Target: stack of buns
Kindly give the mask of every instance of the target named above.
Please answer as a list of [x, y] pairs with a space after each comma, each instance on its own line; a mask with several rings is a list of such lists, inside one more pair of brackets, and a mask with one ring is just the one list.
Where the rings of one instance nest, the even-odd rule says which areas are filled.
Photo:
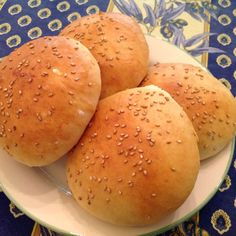
[[116, 13], [101, 13], [84, 17], [67, 26], [57, 37], [43, 37], [30, 42], [15, 50], [0, 63], [0, 146], [4, 149], [16, 160], [28, 166], [45, 166], [57, 160], [64, 155], [68, 155], [66, 170], [68, 184], [75, 199], [81, 207], [96, 217], [114, 224], [136, 226], [156, 223], [165, 216], [178, 208], [190, 194], [196, 181], [199, 170], [200, 160], [213, 156], [224, 148], [234, 136], [236, 129], [236, 105], [234, 97], [218, 80], [200, 68], [182, 64], [156, 64], [148, 69], [149, 51], [145, 38], [138, 24], [130, 17]]
[[101, 70], [102, 85], [101, 98], [103, 98], [128, 88], [137, 87], [143, 79], [147, 73], [149, 56], [147, 43], [139, 25], [131, 18], [117, 13], [110, 13], [108, 14], [96, 14], [83, 17], [78, 20], [73, 22], [63, 29], [60, 34], [62, 36], [70, 37], [79, 41], [86, 46], [97, 60]]

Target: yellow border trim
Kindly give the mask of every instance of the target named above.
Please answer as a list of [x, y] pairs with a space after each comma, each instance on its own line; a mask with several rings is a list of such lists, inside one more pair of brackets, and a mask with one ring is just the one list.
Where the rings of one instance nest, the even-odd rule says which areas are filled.
[[1, 11], [3, 7], [7, 1], [8, 0], [0, 0], [0, 11]]
[[[206, 67], [208, 67], [208, 63], [209, 55], [208, 53], [204, 53], [202, 56], [201, 63]], [[210, 30], [210, 23], [206, 22], [204, 24], [204, 33], [208, 32], [209, 34]], [[211, 17], [209, 13], [207, 13], [208, 17], [208, 21], [210, 22]], [[212, 2], [212, 0], [209, 1]]]
[[112, 0], [110, 0], [110, 1], [107, 8], [107, 12], [112, 12], [114, 7], [114, 4]]
[[31, 236], [40, 236], [40, 228], [38, 223], [35, 223], [32, 231]]
[[[203, 65], [206, 67], [208, 67], [208, 53], [204, 53], [202, 56], [201, 63]], [[210, 32], [210, 24], [207, 22], [205, 22], [204, 25], [204, 33], [206, 33]], [[210, 16], [208, 16], [209, 22], [210, 20]]]

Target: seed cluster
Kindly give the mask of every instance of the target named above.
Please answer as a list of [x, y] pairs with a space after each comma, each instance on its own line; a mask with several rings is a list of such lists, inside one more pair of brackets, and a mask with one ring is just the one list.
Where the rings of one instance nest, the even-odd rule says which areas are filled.
[[[111, 17], [107, 15], [99, 14], [101, 15], [89, 16], [85, 17], [79, 20], [79, 22], [75, 22], [67, 26], [61, 33], [62, 36], [68, 36], [73, 38], [83, 43], [91, 51], [98, 61], [100, 63], [104, 62], [108, 64], [111, 68], [115, 66], [120, 60], [120, 50], [116, 49], [113, 53], [112, 50], [113, 50], [110, 45], [109, 34], [109, 27], [111, 27], [109, 24], [111, 23], [115, 25], [114, 28], [116, 32], [116, 43], [121, 44], [122, 42], [126, 42], [128, 38], [121, 32], [120, 26], [116, 26], [116, 21]], [[131, 51], [134, 49], [130, 46], [126, 46], [129, 51]], [[125, 47], [122, 45], [120, 45], [120, 47]], [[91, 24], [91, 20], [94, 22]], [[95, 34], [98, 37], [94, 37]], [[108, 50], [111, 53], [107, 53]]]
[[98, 62], [101, 72], [102, 85], [101, 98], [103, 98], [128, 88], [137, 87], [147, 72], [148, 58], [148, 47], [145, 41], [145, 39], [138, 24], [127, 16], [119, 14], [103, 13], [98, 14], [94, 14], [90, 16], [86, 16], [74, 21], [62, 30], [60, 34], [62, 36], [70, 37], [81, 42], [83, 44], [89, 49]]
[[[79, 43], [70, 39], [61, 38], [62, 42], [58, 42], [51, 37], [46, 37], [30, 42], [13, 52], [0, 63], [0, 134], [1, 142], [5, 145], [5, 149], [12, 149], [17, 147], [21, 148], [17, 141], [23, 143], [26, 137], [30, 140], [31, 130], [22, 130], [27, 119], [43, 130], [46, 123], [58, 119], [56, 112], [67, 103], [72, 106], [76, 105], [76, 99], [75, 92], [80, 85], [80, 73], [78, 56], [76, 52], [81, 47]], [[66, 43], [69, 45], [67, 50], [72, 54], [65, 54], [60, 44]], [[91, 81], [87, 80], [89, 90], [94, 85]], [[63, 94], [61, 105], [58, 102], [58, 96], [60, 96]], [[67, 86], [69, 80], [76, 84], [74, 86]], [[43, 53], [45, 49], [47, 52], [47, 56], [45, 59]], [[40, 141], [35, 144], [36, 148], [40, 146]], [[74, 67], [78, 65], [77, 69]]]
[[[170, 114], [165, 124], [158, 124], [159, 118], [153, 117], [152, 112], [157, 111], [161, 117], [166, 117], [166, 113], [171, 114], [168, 111], [169, 103], [171, 104], [171, 99], [166, 93], [155, 90], [151, 91], [142, 88], [132, 90], [127, 96], [125, 100], [128, 103], [118, 107], [109, 100], [109, 107], [102, 111], [103, 104], [100, 104], [94, 118], [82, 139], [79, 143], [75, 151], [80, 158], [80, 169], [73, 176], [69, 167], [68, 172], [68, 177], [81, 188], [80, 193], [77, 199], [86, 201], [88, 205], [92, 205], [93, 199], [98, 198], [97, 189], [102, 189], [106, 193], [107, 199], [103, 199], [106, 203], [110, 203], [114, 196], [124, 196], [130, 191], [138, 187], [140, 181], [148, 181], [149, 176], [153, 174], [153, 164], [157, 159], [149, 154], [149, 149], [155, 149], [158, 153], [158, 145], [163, 145], [163, 135], [166, 143], [171, 144], [181, 145], [182, 141], [180, 138], [171, 136], [171, 128], [173, 122]], [[122, 173], [108, 177], [104, 175], [110, 171], [111, 166], [116, 166], [123, 169]], [[99, 143], [104, 143], [110, 148], [110, 152], [104, 153], [103, 149], [99, 147]], [[154, 188], [149, 194], [149, 199], [155, 199], [158, 195]], [[171, 165], [169, 171], [174, 174], [178, 169]], [[140, 123], [137, 127], [125, 119], [134, 120], [134, 123]], [[97, 120], [101, 120], [103, 127], [98, 126]], [[83, 187], [83, 182], [87, 177], [89, 181]], [[89, 191], [86, 192], [85, 186], [89, 186]]]
[[[193, 66], [187, 65], [158, 64], [157, 64], [156, 64], [150, 73], [146, 78], [143, 85], [152, 84], [159, 86], [170, 93], [177, 102], [182, 105], [184, 109], [193, 123], [194, 127], [200, 138], [200, 145], [204, 149], [212, 148], [214, 152], [218, 148], [214, 145], [214, 141], [221, 139], [224, 135], [226, 129], [218, 129], [219, 123], [227, 129], [235, 129], [236, 123], [233, 121], [228, 113], [222, 116], [222, 111], [224, 111], [222, 100], [217, 92], [217, 86], [214, 86], [215, 82], [211, 88], [207, 82], [209, 80], [214, 80], [206, 72], [199, 68]], [[212, 142], [211, 146], [205, 143], [201, 143], [201, 135], [207, 135]], [[174, 77], [178, 72], [178, 78]], [[218, 145], [217, 141], [215, 145]]]

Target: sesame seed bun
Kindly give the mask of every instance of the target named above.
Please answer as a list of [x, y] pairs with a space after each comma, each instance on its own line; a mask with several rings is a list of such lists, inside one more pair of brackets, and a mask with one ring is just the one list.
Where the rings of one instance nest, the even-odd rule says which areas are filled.
[[74, 150], [70, 153], [67, 164], [67, 177], [69, 186], [76, 200], [80, 206], [95, 216], [105, 221], [121, 225], [144, 225], [154, 223], [180, 206], [188, 196], [193, 188], [199, 169], [199, 154], [196, 135], [193, 126], [181, 107], [174, 101], [168, 93], [155, 86], [149, 86], [141, 88], [135, 88], [120, 92], [104, 99], [99, 102], [98, 109], [90, 124]]
[[75, 40], [62, 37], [45, 37], [30, 42], [17, 49], [4, 59], [0, 64], [0, 146], [4, 149], [18, 161], [29, 166], [41, 166], [49, 164], [58, 159], [72, 148], [77, 142], [90, 120], [95, 111], [97, 103], [99, 98], [101, 86], [100, 72], [99, 67], [95, 59], [89, 51], [81, 44]]
[[233, 96], [227, 88], [219, 81], [207, 72], [195, 66], [184, 64], [156, 64], [150, 68], [148, 75], [142, 83], [142, 86], [153, 84], [158, 86], [170, 93], [173, 98], [181, 105], [193, 123], [193, 125], [199, 138], [199, 147], [201, 159], [209, 158], [220, 151], [228, 144], [235, 134], [236, 130], [236, 102]]
[[149, 55], [148, 50], [148, 46], [142, 31], [137, 22], [136, 22], [131, 18], [122, 14], [116, 13], [101, 13], [83, 17], [73, 22], [61, 31], [60, 35], [68, 36], [80, 41], [82, 43], [88, 48], [97, 60], [101, 70], [102, 87], [101, 98], [103, 98], [125, 89], [138, 86], [147, 73], [148, 67], [148, 61]]

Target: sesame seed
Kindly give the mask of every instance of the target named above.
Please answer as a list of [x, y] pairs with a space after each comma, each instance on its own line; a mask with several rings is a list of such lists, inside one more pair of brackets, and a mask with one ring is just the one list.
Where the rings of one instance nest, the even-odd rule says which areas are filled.
[[143, 159], [144, 158], [143, 154], [141, 154], [139, 155], [140, 159]]
[[128, 181], [128, 183], [129, 187], [133, 187], [134, 185], [135, 184], [131, 181]]
[[44, 72], [40, 75], [44, 77], [48, 75], [48, 73], [46, 72]]
[[48, 97], [50, 97], [54, 96], [54, 95], [51, 91], [48, 95]]
[[136, 130], [137, 132], [141, 132], [141, 128], [138, 126], [137, 125]]
[[38, 120], [41, 121], [42, 121], [42, 118], [40, 114], [38, 112], [36, 115]]
[[69, 91], [68, 94], [72, 96], [73, 95], [75, 94], [71, 91]]
[[152, 163], [152, 160], [148, 160], [147, 163], [150, 164]]
[[139, 154], [140, 153], [143, 153], [143, 150], [142, 149], [138, 149]]
[[46, 66], [47, 69], [51, 69], [51, 65], [48, 63]]
[[116, 181], [121, 182], [124, 180], [122, 178], [117, 178], [119, 179]]
[[156, 197], [156, 194], [154, 193], [151, 194], [152, 197]]

